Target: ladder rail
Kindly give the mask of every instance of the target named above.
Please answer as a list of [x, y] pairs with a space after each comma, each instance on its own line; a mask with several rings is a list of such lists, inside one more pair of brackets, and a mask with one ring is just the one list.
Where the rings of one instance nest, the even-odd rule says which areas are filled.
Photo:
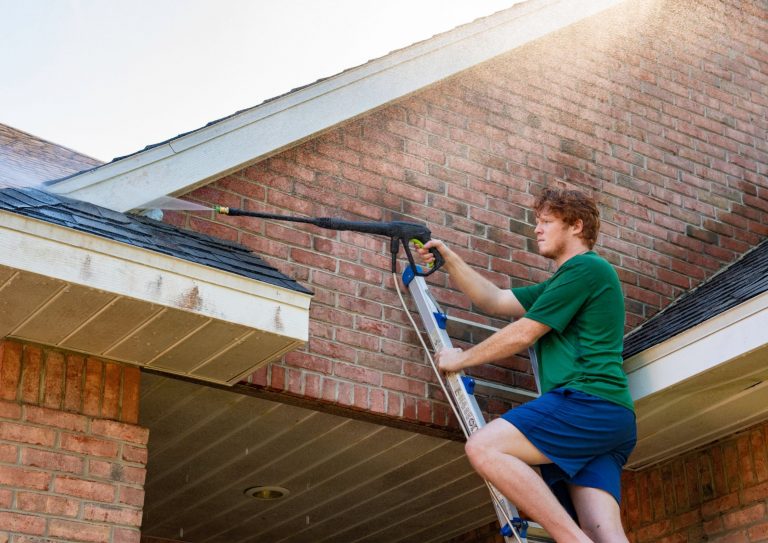
[[[406, 273], [404, 280], [413, 298], [435, 353], [444, 348], [452, 348], [452, 342], [446, 331], [446, 318], [431, 294], [423, 277], [416, 276], [412, 278]], [[455, 404], [458, 419], [467, 437], [484, 426], [485, 420], [474, 396], [470, 391], [474, 385], [463, 371], [446, 373], [445, 382]], [[519, 516], [517, 508], [490, 483], [486, 481], [506, 542], [511, 543], [515, 541], [511, 536], [522, 542], [528, 541], [523, 533], [519, 535], [512, 525]], [[441, 375], [437, 371], [437, 379], [442, 380]]]

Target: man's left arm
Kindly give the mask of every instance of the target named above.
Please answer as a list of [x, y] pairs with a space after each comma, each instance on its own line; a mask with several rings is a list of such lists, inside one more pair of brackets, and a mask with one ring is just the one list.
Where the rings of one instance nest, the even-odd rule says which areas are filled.
[[452, 372], [502, 359], [506, 357], [523, 351], [534, 344], [541, 337], [551, 330], [549, 326], [534, 320], [523, 317], [501, 329], [485, 340], [465, 351], [457, 348], [453, 349], [443, 349], [436, 354], [436, 360], [441, 371]]

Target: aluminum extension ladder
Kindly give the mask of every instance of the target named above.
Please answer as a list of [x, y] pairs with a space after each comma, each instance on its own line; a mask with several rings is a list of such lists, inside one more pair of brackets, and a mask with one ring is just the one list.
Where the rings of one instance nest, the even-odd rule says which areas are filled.
[[[414, 299], [425, 329], [435, 352], [453, 346], [445, 327], [450, 319], [468, 325], [476, 324], [459, 319], [451, 319], [440, 308], [430, 292], [427, 284], [423, 277], [415, 275], [409, 265], [403, 274], [403, 281]], [[485, 420], [474, 396], [477, 382], [460, 371], [446, 374], [444, 380], [446, 388], [451, 395], [462, 425], [468, 437], [485, 425]], [[501, 533], [507, 543], [518, 543], [513, 530], [510, 526], [508, 520], [512, 522], [514, 529], [522, 542], [549, 542], [553, 541], [539, 524], [521, 519], [516, 507], [495, 488], [492, 484], [488, 483], [494, 507], [501, 526]], [[536, 398], [538, 394], [525, 390], [508, 388], [508, 397], [515, 397], [519, 401]], [[534, 350], [530, 349], [531, 362], [536, 382], [537, 391], [540, 391], [537, 363]], [[488, 327], [480, 326], [485, 329], [495, 330]], [[437, 379], [444, 378], [438, 374]]]

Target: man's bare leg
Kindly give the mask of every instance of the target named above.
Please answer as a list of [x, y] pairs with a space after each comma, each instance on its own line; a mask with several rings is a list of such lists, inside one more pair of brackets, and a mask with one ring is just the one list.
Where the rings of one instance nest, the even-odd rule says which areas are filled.
[[517, 428], [505, 420], [497, 418], [478, 431], [471, 435], [466, 445], [466, 451], [472, 465], [481, 476], [489, 481], [506, 497], [513, 503], [520, 506], [533, 519], [540, 523], [554, 539], [560, 543], [582, 542], [586, 543], [592, 541], [578, 526], [558, 501], [541, 478], [530, 466], [551, 463]]
[[621, 521], [619, 505], [610, 493], [600, 489], [573, 485], [569, 485], [570, 494], [579, 518], [582, 529], [597, 543], [617, 543], [628, 542]]

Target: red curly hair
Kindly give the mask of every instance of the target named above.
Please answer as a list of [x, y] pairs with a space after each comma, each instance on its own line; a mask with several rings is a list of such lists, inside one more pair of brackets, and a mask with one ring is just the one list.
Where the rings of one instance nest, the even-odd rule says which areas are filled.
[[534, 203], [534, 210], [537, 216], [543, 212], [550, 212], [570, 226], [574, 225], [578, 220], [582, 221], [583, 227], [580, 237], [584, 239], [590, 250], [595, 245], [599, 231], [600, 225], [599, 211], [594, 198], [578, 190], [559, 188], [548, 188], [543, 190]]

